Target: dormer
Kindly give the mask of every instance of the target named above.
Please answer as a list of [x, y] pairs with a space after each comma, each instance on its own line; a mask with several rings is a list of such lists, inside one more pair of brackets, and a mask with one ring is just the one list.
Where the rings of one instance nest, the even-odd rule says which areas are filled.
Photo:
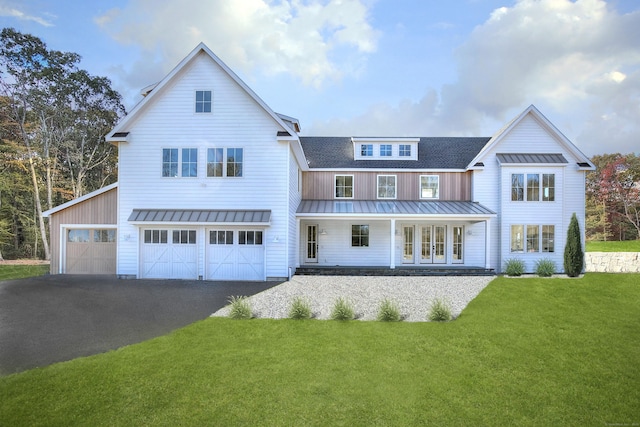
[[418, 160], [418, 144], [421, 138], [359, 138], [353, 137], [351, 139], [353, 146], [355, 160]]

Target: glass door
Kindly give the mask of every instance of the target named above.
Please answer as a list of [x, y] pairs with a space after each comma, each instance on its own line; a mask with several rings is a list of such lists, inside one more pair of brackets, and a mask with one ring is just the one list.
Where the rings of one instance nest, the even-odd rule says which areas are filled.
[[434, 239], [433, 248], [434, 254], [433, 263], [446, 263], [446, 226], [434, 226]]
[[432, 226], [421, 226], [421, 255], [420, 262], [424, 264], [429, 264], [433, 262], [432, 237]]
[[318, 235], [318, 225], [307, 225], [306, 241], [306, 248], [305, 263], [318, 263], [318, 243], [317, 239]]
[[403, 264], [414, 264], [414, 226], [403, 226]]

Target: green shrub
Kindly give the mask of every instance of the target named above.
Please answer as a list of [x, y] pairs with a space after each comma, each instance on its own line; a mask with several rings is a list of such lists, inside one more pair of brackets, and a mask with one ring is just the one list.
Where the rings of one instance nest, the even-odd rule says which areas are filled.
[[584, 254], [581, 242], [581, 235], [579, 225], [576, 214], [573, 212], [568, 229], [567, 235], [567, 239], [564, 252], [564, 269], [566, 274], [570, 277], [575, 277], [579, 276], [583, 269], [584, 263]]
[[380, 304], [378, 309], [377, 320], [379, 321], [392, 322], [401, 321], [400, 311], [397, 303], [385, 298]]
[[354, 309], [352, 305], [348, 301], [341, 297], [336, 300], [330, 316], [331, 320], [353, 320], [355, 316], [354, 315]]
[[248, 301], [246, 296], [232, 296], [229, 300], [229, 304], [231, 305], [231, 309], [229, 315], [230, 318], [235, 319], [248, 319], [252, 318], [252, 309]]
[[435, 299], [432, 303], [428, 315], [428, 320], [433, 321], [451, 321], [452, 317], [450, 305], [445, 302], [439, 299]]
[[535, 272], [538, 276], [543, 277], [551, 277], [556, 271], [556, 265], [554, 261], [548, 258], [544, 258], [539, 260], [535, 262]]
[[525, 265], [524, 261], [516, 258], [510, 258], [505, 261], [505, 273], [509, 276], [521, 276], [525, 271]]
[[294, 319], [311, 319], [312, 315], [310, 304], [308, 301], [300, 297], [296, 297], [291, 301], [291, 306], [289, 312], [289, 318]]

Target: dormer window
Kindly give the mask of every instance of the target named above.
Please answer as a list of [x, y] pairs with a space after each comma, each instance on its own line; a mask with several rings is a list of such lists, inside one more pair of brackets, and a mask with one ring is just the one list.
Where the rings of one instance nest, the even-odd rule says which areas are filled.
[[411, 145], [407, 144], [400, 144], [399, 147], [399, 156], [402, 157], [411, 157]]
[[386, 161], [393, 160], [414, 161], [418, 161], [418, 149], [420, 138], [405, 137], [393, 138], [381, 138], [375, 137], [359, 138], [353, 137], [352, 139], [355, 160], [382, 160]]
[[361, 147], [361, 156], [364, 157], [369, 157], [373, 156], [373, 145], [371, 144], [362, 144]]
[[392, 145], [390, 144], [381, 144], [380, 147], [380, 156], [383, 157], [388, 157], [392, 156]]
[[212, 110], [212, 93], [209, 89], [209, 91], [196, 91], [195, 108], [195, 113], [210, 113]]

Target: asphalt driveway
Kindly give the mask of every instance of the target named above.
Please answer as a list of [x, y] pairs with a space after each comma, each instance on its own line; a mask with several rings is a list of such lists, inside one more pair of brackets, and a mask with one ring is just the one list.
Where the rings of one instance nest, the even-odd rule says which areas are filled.
[[231, 295], [251, 295], [274, 286], [280, 282], [219, 282], [164, 280], [119, 280], [112, 276], [58, 275], [48, 275], [32, 278], [0, 282], [0, 376], [63, 361], [104, 352], [159, 336], [207, 317], [225, 305]]

